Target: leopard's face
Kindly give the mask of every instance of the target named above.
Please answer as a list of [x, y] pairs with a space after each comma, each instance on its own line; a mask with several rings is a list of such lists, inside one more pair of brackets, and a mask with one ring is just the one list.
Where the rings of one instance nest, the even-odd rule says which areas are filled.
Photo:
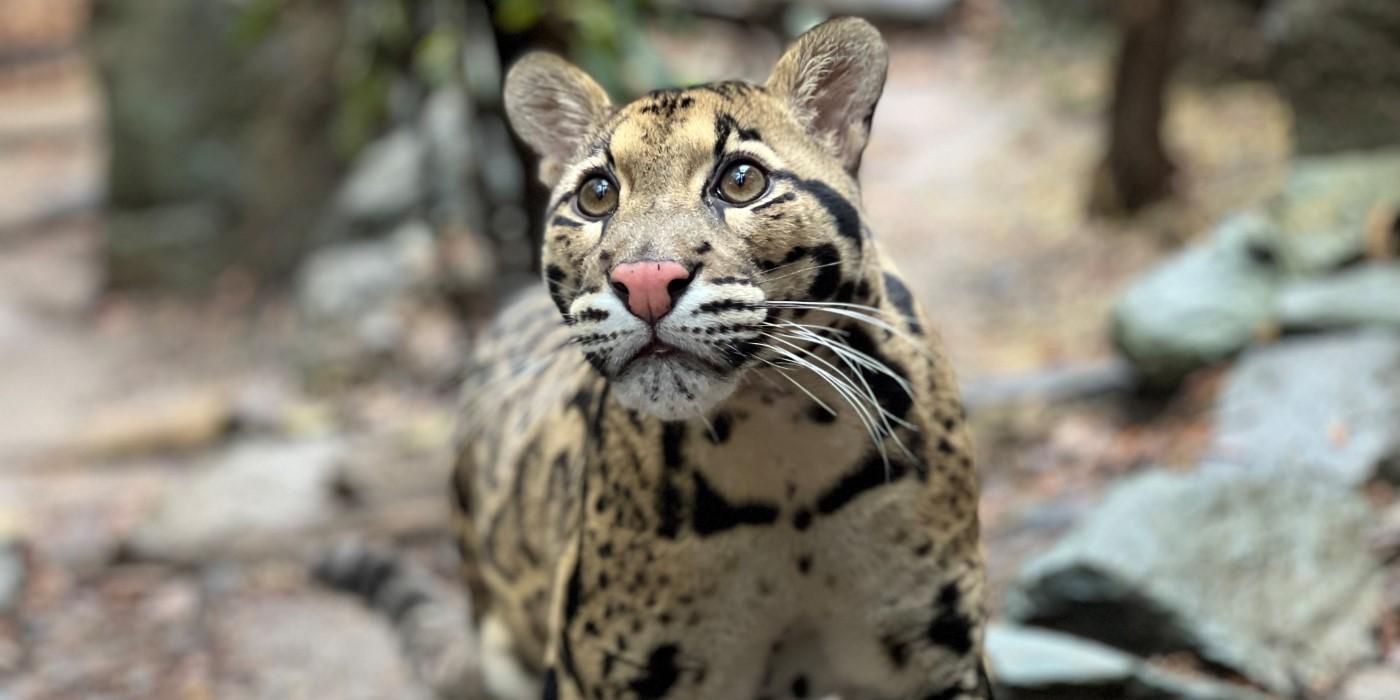
[[575, 68], [552, 56], [534, 54], [515, 66], [507, 82], [507, 106], [518, 132], [542, 154], [542, 177], [554, 186], [543, 239], [542, 266], [549, 291], [572, 334], [573, 344], [608, 381], [621, 404], [669, 421], [703, 414], [735, 391], [749, 372], [781, 361], [801, 340], [772, 332], [778, 323], [804, 317], [811, 304], [841, 304], [861, 295], [865, 237], [856, 208], [859, 148], [847, 143], [856, 135], [862, 147], [880, 85], [862, 86], [846, 108], [856, 114], [830, 134], [802, 98], [817, 100], [799, 65], [778, 68], [766, 86], [729, 82], [653, 93], [615, 110], [597, 86]]

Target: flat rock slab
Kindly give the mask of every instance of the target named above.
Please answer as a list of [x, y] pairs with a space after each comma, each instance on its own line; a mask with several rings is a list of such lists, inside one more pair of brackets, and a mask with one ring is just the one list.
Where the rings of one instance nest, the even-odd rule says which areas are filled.
[[331, 595], [287, 594], [262, 594], [236, 600], [214, 609], [213, 638], [220, 660], [215, 697], [272, 698], [317, 698], [430, 700], [431, 694], [414, 678], [390, 626], [349, 598]]
[[1149, 382], [1172, 384], [1192, 371], [1228, 359], [1254, 341], [1265, 330], [1275, 323], [1276, 291], [1283, 277], [1266, 246], [1271, 224], [1258, 214], [1244, 213], [1223, 221], [1205, 243], [1189, 248], [1132, 283], [1114, 307], [1111, 329], [1115, 343]]
[[[1376, 477], [1400, 478], [1400, 332], [1375, 331], [1288, 341], [1250, 351], [1240, 360], [1222, 393], [1218, 410], [1218, 422], [1211, 454], [1222, 461], [1268, 471], [1301, 471], [1333, 477], [1346, 484], [1357, 484]], [[1400, 298], [1390, 300], [1400, 306]]]
[[1248, 688], [1204, 678], [1190, 677], [1154, 668], [1142, 659], [1093, 641], [1043, 629], [994, 623], [987, 631], [986, 653], [999, 700], [1263, 700], [1267, 697]]
[[1255, 473], [1238, 468], [1222, 467], [1194, 473], [1150, 472], [1123, 482], [1079, 525], [1047, 553], [1027, 564], [1009, 595], [1006, 610], [1012, 619], [1090, 638], [1142, 655], [1187, 650], [1213, 665], [1239, 672], [1266, 688], [1289, 696], [1299, 691], [1295, 683], [1311, 688], [1331, 686], [1344, 671], [1379, 654], [1372, 630], [1381, 612], [1383, 576], [1364, 539], [1371, 511], [1358, 496], [1339, 484], [1292, 472]]
[[1378, 327], [1400, 329], [1400, 264], [1372, 264], [1325, 277], [1289, 283], [1281, 290], [1278, 301], [1278, 311], [1281, 324], [1288, 329], [1311, 330], [1345, 329], [1363, 327]]
[[306, 528], [329, 521], [336, 514], [331, 485], [345, 446], [338, 440], [326, 439], [301, 442], [260, 442], [238, 445], [169, 486], [153, 511], [134, 531], [129, 545], [136, 554], [158, 560], [199, 561], [226, 553], [232, 549], [277, 541]]

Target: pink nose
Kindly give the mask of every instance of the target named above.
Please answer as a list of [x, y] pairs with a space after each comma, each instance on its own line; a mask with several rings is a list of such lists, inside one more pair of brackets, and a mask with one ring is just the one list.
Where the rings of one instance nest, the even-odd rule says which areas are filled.
[[632, 313], [648, 323], [655, 323], [668, 313], [675, 298], [684, 292], [690, 281], [690, 272], [682, 265], [673, 261], [645, 261], [617, 265], [610, 273], [611, 286], [627, 304]]

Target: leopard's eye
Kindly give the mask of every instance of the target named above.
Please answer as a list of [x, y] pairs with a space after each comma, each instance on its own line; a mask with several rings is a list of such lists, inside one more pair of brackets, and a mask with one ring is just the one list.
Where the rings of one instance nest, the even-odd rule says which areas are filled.
[[577, 192], [577, 207], [582, 214], [594, 218], [601, 218], [613, 212], [618, 204], [618, 195], [616, 185], [606, 177], [598, 176], [593, 176], [582, 183]]
[[750, 161], [739, 161], [727, 167], [717, 183], [716, 190], [720, 197], [733, 204], [746, 204], [755, 200], [766, 191], [768, 184], [768, 176], [761, 167]]

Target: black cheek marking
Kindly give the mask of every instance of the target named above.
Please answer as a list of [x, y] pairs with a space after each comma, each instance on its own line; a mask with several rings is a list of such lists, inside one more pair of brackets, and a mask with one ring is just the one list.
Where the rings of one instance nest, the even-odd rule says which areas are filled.
[[695, 491], [692, 524], [697, 534], [703, 537], [712, 535], [744, 525], [765, 525], [774, 523], [778, 517], [778, 508], [772, 505], [754, 502], [733, 504], [723, 498], [700, 473], [694, 472], [693, 477]]
[[830, 424], [836, 420], [837, 415], [820, 404], [814, 404], [809, 407], [807, 413], [808, 419], [819, 424]]
[[[904, 419], [913, 403], [913, 399], [900, 385], [895, 379], [882, 372], [878, 372], [866, 367], [861, 367], [861, 374], [882, 407], [892, 415]], [[902, 366], [879, 353], [872, 338], [861, 327], [848, 327], [845, 339], [851, 348], [867, 355], [875, 361], [884, 364], [893, 374], [907, 378], [907, 374]]]
[[662, 446], [665, 465], [670, 468], [680, 467], [683, 457], [681, 451], [686, 432], [684, 424], [679, 422], [668, 422], [663, 425]]
[[629, 683], [629, 687], [640, 699], [661, 699], [679, 682], [680, 668], [677, 664], [679, 649], [676, 644], [665, 644], [654, 648], [649, 655], [641, 674]]
[[812, 522], [812, 513], [806, 509], [801, 509], [794, 514], [793, 519], [793, 527], [800, 531], [804, 531], [809, 528]]
[[956, 609], [962, 596], [954, 583], [948, 583], [941, 590], [935, 603], [938, 611], [925, 633], [929, 643], [935, 646], [946, 648], [958, 655], [967, 654], [972, 649], [971, 621]]
[[773, 206], [794, 201], [796, 198], [796, 194], [789, 191], [766, 202], [750, 208], [750, 212], [758, 212]]
[[613, 258], [613, 253], [610, 251], [604, 250], [599, 252], [598, 257], [599, 261], [605, 265], [611, 262]]
[[712, 425], [713, 430], [707, 436], [713, 444], [721, 444], [727, 441], [731, 432], [732, 420], [729, 414], [725, 412], [721, 412], [713, 418]]
[[907, 665], [909, 657], [909, 652], [908, 643], [891, 634], [881, 637], [880, 643], [892, 665], [897, 669], [902, 669]]
[[555, 216], [550, 225], [553, 226], [561, 226], [571, 228], [580, 228], [583, 226], [583, 222], [577, 221], [566, 217], [562, 216]]
[[712, 244], [706, 240], [694, 249], [695, 254], [699, 255], [703, 255], [707, 254], [713, 250]]
[[895, 482], [903, 478], [908, 472], [908, 465], [896, 460], [890, 460], [887, 467], [885, 461], [877, 453], [866, 457], [860, 465], [842, 477], [836, 484], [821, 495], [816, 504], [817, 511], [827, 516], [837, 511], [866, 492]]
[[801, 190], [815, 198], [827, 211], [836, 223], [837, 232], [855, 243], [858, 248], [862, 245], [862, 226], [858, 211], [845, 197], [825, 182], [814, 179], [804, 179], [788, 172], [779, 172], [772, 175], [791, 181]]
[[795, 698], [802, 700], [808, 697], [809, 691], [808, 681], [804, 675], [798, 675], [793, 679], [790, 690]]
[[823, 244], [813, 249], [811, 253], [814, 262], [816, 275], [809, 290], [809, 298], [815, 300], [830, 299], [837, 290], [841, 275], [841, 258], [839, 252], [833, 244]]
[[542, 696], [543, 700], [557, 700], [559, 696], [557, 673], [552, 667], [546, 671], [544, 678]]
[[567, 273], [560, 267], [551, 264], [546, 269], [546, 284], [551, 298], [561, 314], [568, 315], [568, 301], [564, 294], [563, 285], [564, 281], [567, 277]]
[[811, 572], [812, 562], [811, 556], [804, 555], [797, 559], [797, 568], [800, 574], [804, 575], [804, 576]]
[[923, 335], [923, 329], [919, 321], [912, 294], [900, 278], [886, 271], [884, 278], [887, 296], [894, 305], [904, 317], [909, 330], [916, 335]]

